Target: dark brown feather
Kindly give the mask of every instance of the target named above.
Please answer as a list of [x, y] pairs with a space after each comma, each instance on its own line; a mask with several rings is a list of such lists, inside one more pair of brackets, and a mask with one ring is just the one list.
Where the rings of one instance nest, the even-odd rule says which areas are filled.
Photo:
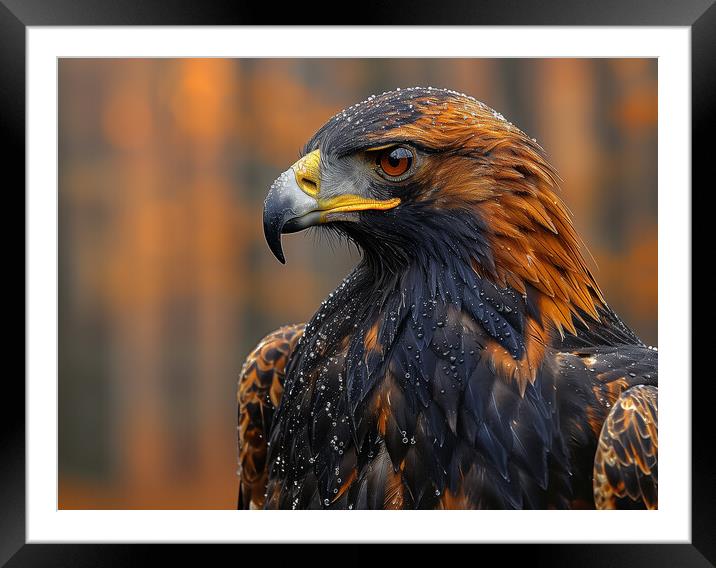
[[644, 508], [656, 509], [658, 504], [658, 431], [657, 388], [653, 386], [639, 385], [626, 390], [617, 400], [602, 427], [594, 464], [594, 479], [593, 483], [595, 504], [600, 509]]
[[267, 442], [274, 412], [281, 399], [286, 366], [289, 358], [304, 330], [305, 323], [283, 327], [271, 333], [262, 340], [246, 359], [239, 378], [237, 395], [238, 409], [238, 424], [239, 486], [238, 509], [260, 509], [264, 506], [267, 477]]

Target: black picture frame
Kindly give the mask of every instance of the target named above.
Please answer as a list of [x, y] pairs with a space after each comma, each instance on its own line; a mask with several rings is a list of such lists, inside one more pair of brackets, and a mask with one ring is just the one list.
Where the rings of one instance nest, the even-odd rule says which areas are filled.
[[[547, 2], [532, 0], [441, 0], [439, 8], [428, 2], [415, 0], [386, 3], [364, 0], [354, 12], [356, 19], [351, 24], [471, 25], [634, 26], [687, 26], [691, 27], [692, 101], [692, 186], [706, 191], [712, 184], [709, 139], [714, 122], [714, 98], [716, 94], [716, 7], [713, 0], [658, 0], [614, 1], [564, 0]], [[280, 9], [266, 3], [206, 2], [175, 0], [114, 0], [100, 3], [96, 0], [0, 0], [0, 125], [6, 145], [2, 154], [7, 196], [20, 199], [20, 192], [9, 188], [25, 186], [25, 148], [26, 30], [27, 26], [108, 25], [225, 25], [316, 24], [308, 19], [322, 14], [334, 25], [344, 10], [311, 2], [311, 11]], [[716, 466], [713, 448], [714, 422], [710, 410], [712, 374], [697, 374], [698, 358], [693, 361], [692, 400], [692, 544], [523, 545], [519, 547], [500, 545], [507, 558], [525, 557], [530, 563], [589, 566], [708, 566], [716, 564]], [[7, 373], [3, 382], [0, 445], [0, 566], [86, 566], [123, 565], [164, 554], [163, 547], [131, 545], [25, 544], [25, 389], [17, 373]], [[694, 353], [706, 352], [714, 334], [696, 332], [692, 333]], [[207, 562], [207, 547], [183, 547], [183, 560]], [[701, 281], [696, 279], [692, 298], [710, 299], [698, 286]], [[354, 558], [370, 560], [371, 555], [357, 552]], [[17, 218], [19, 209], [13, 208], [10, 217]], [[695, 246], [701, 241], [697, 234], [692, 237]], [[704, 311], [696, 320], [709, 319]], [[19, 280], [5, 276], [8, 283]], [[20, 304], [5, 296], [8, 303]], [[301, 12], [302, 22], [295, 18]]]

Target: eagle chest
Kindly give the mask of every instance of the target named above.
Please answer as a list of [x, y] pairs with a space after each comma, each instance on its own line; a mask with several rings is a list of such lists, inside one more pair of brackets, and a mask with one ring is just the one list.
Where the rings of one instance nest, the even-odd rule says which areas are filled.
[[[518, 383], [498, 376], [490, 349], [499, 348], [504, 355], [520, 347], [517, 326], [501, 314], [510, 314], [509, 303], [476, 289], [456, 301], [449, 297], [416, 298], [399, 288], [375, 301], [355, 292], [350, 276], [326, 301], [310, 323], [291, 358], [286, 374], [286, 391], [272, 429], [273, 470], [294, 488], [291, 499], [299, 506], [307, 494], [316, 494], [323, 507], [345, 498], [345, 505], [358, 505], [358, 497], [346, 489], [382, 467], [400, 477], [414, 506], [435, 507], [445, 495], [460, 496], [466, 479], [477, 476], [481, 481], [469, 484], [479, 495], [471, 496], [484, 506], [523, 507], [524, 484], [530, 484], [536, 504], [548, 491], [550, 466], [547, 458], [557, 434], [553, 388], [536, 381], [522, 393]], [[481, 320], [473, 317], [478, 309]]]

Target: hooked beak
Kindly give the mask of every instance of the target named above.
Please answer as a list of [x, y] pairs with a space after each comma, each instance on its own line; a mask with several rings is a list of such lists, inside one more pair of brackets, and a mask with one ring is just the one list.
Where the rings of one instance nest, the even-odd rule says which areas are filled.
[[270, 249], [279, 262], [285, 265], [285, 258], [282, 250], [281, 235], [300, 231], [311, 226], [341, 219], [346, 220], [346, 213], [368, 210], [384, 210], [393, 208], [401, 202], [396, 198], [385, 201], [374, 200], [351, 194], [323, 198], [320, 193], [320, 150], [315, 150], [302, 158], [282, 174], [272, 185], [264, 202], [263, 221], [265, 237]]
[[[273, 254], [284, 265], [285, 261], [281, 243], [281, 234], [296, 232], [318, 223], [320, 215], [318, 203], [316, 196], [319, 190], [318, 171], [319, 159], [317, 150], [298, 161], [290, 168], [284, 172], [274, 181], [264, 202], [263, 221], [265, 238]], [[308, 173], [309, 166], [311, 166], [310, 179], [306, 179], [303, 175]]]

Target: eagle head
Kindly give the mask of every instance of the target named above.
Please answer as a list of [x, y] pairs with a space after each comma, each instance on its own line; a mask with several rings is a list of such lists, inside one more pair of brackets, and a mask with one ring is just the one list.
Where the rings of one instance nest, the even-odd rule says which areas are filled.
[[303, 149], [301, 158], [273, 182], [264, 205], [264, 229], [267, 243], [278, 260], [285, 263], [280, 235], [318, 226], [338, 232], [358, 244], [365, 262], [381, 274], [396, 274], [408, 266], [437, 259], [437, 265], [458, 262], [500, 286], [508, 287], [526, 296], [532, 293], [542, 312], [559, 329], [573, 330], [573, 317], [581, 318], [585, 313], [596, 320], [603, 298], [580, 252], [580, 242], [567, 209], [558, 195], [559, 178], [539, 144], [495, 111], [474, 98], [451, 90], [415, 87], [375, 95], [340, 112], [319, 129]]

